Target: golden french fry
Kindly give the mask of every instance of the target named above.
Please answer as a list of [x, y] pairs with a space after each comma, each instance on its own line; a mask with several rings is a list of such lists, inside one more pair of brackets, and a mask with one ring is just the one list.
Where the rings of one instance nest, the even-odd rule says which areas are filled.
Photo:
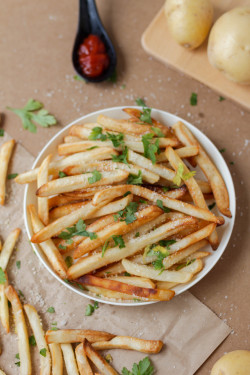
[[64, 205], [76, 202], [83, 202], [83, 199], [76, 196], [67, 196], [66, 194], [64, 195], [57, 195], [48, 199], [49, 209], [53, 209], [55, 207]]
[[5, 271], [6, 269], [10, 258], [15, 246], [21, 232], [21, 228], [17, 228], [11, 232], [6, 239], [3, 246], [2, 250], [0, 254], [0, 267]]
[[[52, 153], [45, 158], [40, 167], [37, 176], [37, 188], [39, 189], [40, 187], [48, 182], [49, 172], [49, 165], [52, 157]], [[44, 225], [48, 225], [49, 221], [49, 208], [48, 199], [47, 197], [41, 198], [39, 196], [38, 201], [38, 215], [40, 219], [43, 223]]]
[[99, 287], [87, 285], [85, 285], [85, 288], [91, 293], [97, 296], [99, 295], [108, 299], [117, 300], [122, 300], [138, 302], [139, 301], [149, 301], [149, 299], [148, 298], [144, 298], [123, 293], [117, 292], [112, 290], [106, 289]]
[[195, 160], [206, 176], [211, 186], [218, 208], [223, 215], [230, 217], [232, 216], [229, 207], [229, 199], [228, 192], [223, 179], [216, 167], [202, 147], [192, 134], [183, 123], [179, 122], [172, 126], [177, 136], [183, 144], [188, 146], [193, 145], [197, 145], [199, 148], [199, 154], [194, 157]]
[[70, 136], [65, 136], [64, 139], [64, 143], [67, 143], [80, 142], [82, 139], [76, 136], [72, 136], [68, 135]]
[[163, 344], [163, 342], [159, 340], [146, 340], [128, 336], [116, 336], [116, 337], [110, 340], [110, 341], [94, 343], [92, 345], [93, 348], [97, 350], [116, 349], [124, 349], [133, 350], [149, 354], [155, 354], [160, 352], [162, 348]]
[[86, 339], [83, 343], [83, 347], [85, 352], [87, 356], [94, 364], [101, 373], [101, 374], [106, 375], [119, 375], [108, 363], [104, 358], [100, 356], [98, 352], [94, 349], [93, 348], [87, 340]]
[[[198, 251], [190, 255], [183, 259], [183, 261], [187, 263], [193, 260], [200, 259], [208, 256], [212, 254], [211, 253], [206, 251]], [[182, 263], [182, 261], [181, 261], [177, 263]]]
[[2, 284], [0, 284], [0, 317], [2, 324], [6, 331], [6, 333], [8, 333], [10, 332], [9, 313], [8, 300], [5, 294], [5, 289], [8, 285], [8, 277], [6, 271], [5, 274], [6, 281]]
[[15, 143], [15, 139], [12, 139], [2, 144], [0, 148], [0, 205], [4, 205], [5, 200], [5, 196], [6, 186], [5, 187], [9, 162], [12, 154]]
[[18, 345], [20, 360], [20, 375], [32, 375], [31, 365], [31, 361], [29, 345], [29, 340], [27, 328], [21, 303], [17, 294], [14, 288], [10, 285], [5, 288], [5, 293], [12, 306], [12, 310], [14, 315], [15, 321], [15, 326], [18, 338]]
[[127, 120], [119, 120], [113, 119], [104, 115], [99, 115], [97, 119], [98, 124], [101, 124], [104, 128], [115, 131], [120, 132], [127, 134], [138, 135], [142, 135], [152, 131], [151, 130], [151, 126], [149, 125], [141, 124], [143, 125], [138, 124], [134, 124]]
[[51, 371], [51, 358], [48, 346], [44, 337], [44, 333], [41, 321], [39, 316], [36, 310], [33, 306], [27, 304], [23, 306], [33, 332], [39, 352], [45, 349], [45, 356], [40, 355], [40, 375], [50, 375]]
[[191, 216], [202, 219], [202, 220], [214, 222], [220, 225], [224, 223], [223, 217], [216, 217], [213, 213], [208, 210], [200, 208], [178, 200], [170, 198], [165, 195], [158, 194], [140, 186], [132, 185], [120, 185], [118, 186], [109, 188], [96, 193], [93, 199], [93, 204], [99, 204], [103, 200], [110, 199], [114, 199], [124, 194], [129, 191], [133, 194], [149, 200], [153, 202], [157, 203], [157, 200], [161, 200], [164, 206], [177, 211], [182, 212]]
[[125, 221], [116, 222], [105, 228], [101, 230], [98, 234], [98, 238], [93, 240], [89, 238], [84, 239], [77, 247], [74, 252], [74, 257], [75, 259], [80, 257], [84, 254], [94, 250], [95, 249], [104, 244], [106, 240], [111, 239], [111, 235], [122, 235], [127, 233], [131, 231], [152, 220], [161, 215], [162, 212], [161, 209], [156, 206], [150, 206], [135, 214], [136, 220], [128, 225]]
[[6, 373], [4, 371], [0, 370], [0, 375], [6, 375]]
[[[52, 175], [58, 176], [58, 172], [61, 171], [67, 167], [73, 165], [83, 165], [88, 162], [95, 160], [103, 160], [112, 158], [111, 154], [118, 155], [117, 151], [115, 149], [108, 147], [104, 147], [102, 148], [94, 149], [87, 152], [81, 152], [68, 156], [63, 159], [57, 160], [51, 162], [49, 168], [49, 174], [54, 174]], [[23, 173], [18, 175], [15, 179], [16, 182], [20, 184], [30, 183], [31, 182], [36, 181], [39, 168], [34, 169]]]
[[49, 215], [50, 221], [51, 222], [58, 219], [59, 218], [67, 215], [73, 212], [78, 209], [83, 207], [90, 202], [88, 199], [87, 201], [81, 202], [71, 203], [56, 207], [50, 211]]
[[115, 170], [111, 172], [102, 172], [100, 175], [100, 179], [95, 182], [91, 183], [91, 178], [93, 178], [93, 173], [89, 173], [61, 178], [50, 181], [43, 185], [37, 190], [36, 195], [40, 197], [45, 197], [57, 194], [74, 191], [80, 189], [95, 186], [105, 185], [110, 183], [119, 182], [126, 179], [128, 177], [129, 173], [125, 171], [121, 170]]
[[113, 147], [113, 145], [111, 141], [107, 141], [101, 142], [103, 141], [84, 141], [78, 138], [80, 140], [79, 141], [68, 143], [59, 144], [58, 147], [58, 153], [60, 156], [72, 154], [80, 152], [87, 151], [91, 148], [94, 147], [96, 148], [101, 147]]
[[55, 331], [51, 330], [48, 330], [45, 335], [45, 338], [48, 344], [54, 343], [58, 344], [65, 343], [77, 343], [81, 342], [85, 339], [86, 339], [90, 342], [105, 341], [107, 341], [111, 339], [116, 336], [103, 331], [90, 330], [68, 329], [62, 329], [64, 330], [59, 330]]
[[[196, 156], [199, 152], [199, 147], [197, 146], [185, 146], [187, 147], [182, 147], [180, 148], [175, 150], [179, 157], [183, 158], [187, 158], [192, 156]], [[165, 154], [165, 152], [162, 152], [158, 155], [156, 155], [156, 159], [158, 163], [161, 162], [167, 161], [168, 160]]]
[[[170, 290], [163, 291], [159, 289], [149, 288], [145, 288], [127, 284], [113, 280], [103, 278], [99, 278], [95, 276], [87, 274], [77, 279], [77, 283], [84, 285], [90, 285], [100, 287], [106, 289], [112, 290], [118, 292], [127, 294], [140, 297], [147, 298], [151, 300], [155, 300], [168, 301], [174, 297], [174, 292]], [[183, 274], [183, 278], [186, 278], [185, 274]], [[169, 270], [164, 272], [170, 272]]]
[[[93, 375], [93, 372], [89, 364], [88, 359], [84, 350], [83, 343], [81, 343], [75, 349], [76, 358], [80, 375]], [[84, 338], [83, 342], [86, 340]]]
[[126, 259], [123, 259], [122, 261], [123, 267], [124, 265], [125, 270], [133, 275], [135, 275], [148, 278], [159, 281], [165, 281], [181, 283], [185, 283], [191, 280], [192, 276], [193, 276], [192, 273], [185, 272], [185, 274], [181, 273], [177, 271], [161, 271], [157, 270], [150, 266], [145, 265], [141, 265], [137, 263], [132, 262]]
[[[60, 277], [64, 278], [66, 277], [67, 267], [65, 262], [62, 256], [51, 239], [44, 241], [40, 244], [41, 248], [54, 270]], [[30, 205], [29, 204], [28, 209], [30, 216], [32, 227], [34, 232], [41, 231], [44, 227], [37, 215], [34, 205]]]
[[73, 375], [79, 375], [79, 374], [75, 357], [73, 349], [71, 344], [61, 344], [61, 349], [63, 353], [64, 360], [66, 369], [68, 374]]
[[48, 345], [51, 353], [52, 361], [52, 375], [63, 375], [63, 358], [60, 344], [52, 343]]
[[153, 281], [148, 278], [141, 277], [125, 276], [108, 276], [107, 278], [111, 280], [118, 281], [127, 284], [145, 288], [155, 288], [155, 285]]
[[158, 241], [176, 233], [184, 227], [182, 226], [187, 226], [195, 222], [195, 219], [191, 218], [184, 218], [179, 220], [171, 221], [163, 225], [147, 234], [141, 237], [129, 240], [125, 244], [125, 248], [120, 249], [118, 246], [106, 250], [106, 251], [103, 257], [102, 253], [98, 253], [82, 258], [68, 269], [68, 279], [74, 279], [111, 263], [116, 262], [122, 259], [133, 255], [146, 246], [154, 243]]
[[63, 194], [63, 196], [74, 198], [76, 200], [92, 199], [92, 198], [96, 192], [100, 191], [106, 188], [109, 188], [113, 185], [107, 185], [105, 186], [100, 186], [92, 187], [85, 189], [83, 189], [76, 191]]

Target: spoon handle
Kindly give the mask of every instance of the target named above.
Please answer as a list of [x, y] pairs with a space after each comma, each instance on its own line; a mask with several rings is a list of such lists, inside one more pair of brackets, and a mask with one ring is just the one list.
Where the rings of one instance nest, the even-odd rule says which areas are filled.
[[95, 0], [79, 0], [79, 28], [83, 33], [84, 34], [99, 34], [101, 23], [98, 12], [96, 7]]

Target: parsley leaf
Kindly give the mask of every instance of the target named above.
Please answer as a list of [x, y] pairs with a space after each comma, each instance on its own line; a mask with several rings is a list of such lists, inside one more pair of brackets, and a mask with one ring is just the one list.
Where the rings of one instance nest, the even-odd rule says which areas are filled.
[[34, 336], [33, 335], [29, 337], [29, 345], [32, 346], [36, 346], [36, 341]]
[[63, 231], [57, 236], [60, 238], [67, 240], [71, 239], [74, 236], [79, 236], [90, 237], [91, 241], [92, 240], [97, 238], [97, 234], [94, 232], [90, 232], [86, 231], [86, 225], [82, 219], [79, 219], [79, 220], [76, 224], [71, 227], [67, 227], [66, 230], [68, 231]]
[[57, 326], [57, 322], [50, 323], [52, 324], [51, 330], [56, 331], [58, 330]]
[[66, 250], [67, 248], [68, 247], [61, 244], [59, 244], [58, 248], [62, 250]]
[[224, 101], [226, 99], [222, 96], [219, 97], [219, 102]]
[[16, 359], [20, 359], [20, 356], [18, 352], [15, 356]]
[[55, 311], [54, 306], [53, 308], [52, 306], [48, 308], [47, 311], [47, 312], [51, 313], [55, 313]]
[[100, 147], [98, 146], [93, 146], [86, 149], [87, 150], [92, 150]]
[[9, 174], [7, 177], [8, 180], [16, 178], [18, 175], [18, 173], [12, 173], [14, 174]]
[[89, 304], [86, 306], [85, 315], [86, 316], [91, 316], [95, 310], [99, 308], [99, 305], [97, 301], [96, 302], [95, 300], [93, 305]]
[[153, 132], [154, 132], [156, 136], [160, 137], [164, 137], [164, 135], [159, 128], [155, 127], [152, 126], [151, 128]]
[[209, 210], [211, 210], [215, 207], [216, 203], [216, 202], [211, 203], [213, 204], [208, 205]]
[[121, 249], [125, 247], [125, 243], [122, 236], [120, 235], [112, 235], [112, 239], [114, 240], [116, 246], [119, 246], [120, 250]]
[[76, 81], [82, 81], [86, 83], [88, 82], [81, 77], [77, 75], [75, 75], [74, 78]]
[[3, 137], [4, 135], [4, 129], [0, 129], [0, 136]]
[[[20, 117], [22, 121], [23, 128], [28, 130], [33, 133], [36, 133], [37, 129], [36, 124], [37, 124], [43, 127], [48, 127], [56, 124], [57, 122], [54, 116], [50, 115], [47, 110], [43, 108], [43, 104], [40, 102], [33, 99], [30, 99], [23, 108], [16, 108], [6, 107]], [[34, 111], [38, 111], [40, 112], [34, 113]]]
[[173, 183], [180, 187], [182, 180], [187, 180], [192, 177], [195, 176], [196, 172], [195, 171], [191, 171], [191, 172], [185, 174], [184, 171], [184, 167], [182, 163], [181, 162], [178, 166], [178, 168], [175, 176], [173, 180]]
[[137, 98], [135, 101], [138, 106], [146, 107], [145, 101], [141, 98]]
[[128, 206], [124, 209], [120, 211], [115, 215], [114, 216], [115, 221], [119, 221], [117, 220], [120, 219], [120, 221], [125, 221], [127, 225], [133, 222], [137, 219], [135, 215], [134, 215], [138, 208], [138, 203], [136, 202], [130, 202]]
[[19, 270], [21, 267], [21, 261], [19, 260], [17, 261], [16, 262], [16, 266]]
[[140, 169], [138, 172], [138, 175], [130, 173], [128, 177], [127, 183], [129, 184], [136, 185], [141, 185], [142, 183], [142, 173]]
[[105, 357], [106, 362], [108, 363], [112, 363], [113, 359], [111, 355], [108, 353]]
[[170, 212], [170, 209], [164, 206], [163, 207], [163, 203], [162, 200], [157, 200], [156, 203], [156, 205], [160, 208], [166, 213]]
[[46, 354], [47, 350], [48, 349], [45, 348], [41, 349], [39, 353], [44, 357], [46, 357]]
[[128, 153], [128, 149], [126, 145], [122, 152], [123, 153], [119, 155], [115, 155], [111, 154], [112, 160], [112, 161], [116, 162], [120, 162], [126, 164], [128, 164], [127, 157]]
[[2, 268], [0, 266], [0, 284], [5, 284], [6, 280], [6, 276]]
[[177, 266], [175, 270], [177, 271], [193, 263], [196, 259], [191, 259], [193, 260], [188, 260], [186, 263], [178, 265]]
[[73, 258], [71, 256], [67, 256], [65, 259], [65, 262], [68, 268], [70, 268], [72, 266], [73, 262]]
[[196, 93], [192, 93], [190, 97], [190, 105], [192, 106], [196, 106], [197, 104], [197, 94]]
[[67, 174], [62, 171], [60, 171], [58, 172], [59, 178], [62, 178], [67, 177]]
[[139, 364], [134, 363], [132, 368], [132, 372], [127, 369], [128, 368], [123, 367], [122, 371], [122, 375], [153, 375], [154, 371], [154, 368], [151, 363], [149, 359], [149, 357], [145, 357], [144, 359], [139, 362]]
[[135, 238], [139, 237], [140, 235], [140, 233], [138, 232], [135, 234]]
[[223, 153], [226, 151], [226, 148], [223, 148], [219, 150], [222, 154]]
[[156, 158], [155, 154], [158, 153], [159, 153], [160, 149], [159, 148], [159, 139], [157, 138], [154, 144], [149, 141], [154, 137], [154, 133], [147, 133], [149, 134], [144, 134], [142, 137], [142, 141], [144, 149], [144, 156], [152, 161], [153, 164], [157, 163], [156, 162]]
[[102, 248], [102, 257], [104, 257], [104, 255], [108, 247], [109, 243], [109, 239], [107, 239], [104, 244]]
[[102, 175], [99, 171], [95, 170], [92, 173], [92, 177], [89, 177], [88, 180], [89, 183], [92, 184], [100, 180], [101, 180], [102, 176]]
[[107, 135], [103, 134], [102, 135], [102, 130], [104, 130], [100, 127], [94, 127], [91, 132], [90, 136], [87, 138], [90, 140], [99, 140], [103, 141], [107, 140]]
[[125, 197], [131, 194], [131, 193], [132, 192], [128, 191], [122, 196]]
[[234, 162], [232, 161], [230, 161], [230, 165], [234, 165]]
[[140, 116], [140, 120], [149, 124], [152, 124], [151, 112], [151, 108], [145, 108], [144, 106], [143, 111]]
[[112, 143], [114, 147], [119, 147], [120, 145], [124, 145], [124, 134], [122, 133], [116, 134], [108, 133], [107, 131], [107, 136], [108, 138]]

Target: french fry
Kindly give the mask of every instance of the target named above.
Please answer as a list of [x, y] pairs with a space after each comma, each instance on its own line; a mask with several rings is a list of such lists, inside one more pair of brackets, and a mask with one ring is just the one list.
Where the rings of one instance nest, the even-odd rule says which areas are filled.
[[183, 202], [170, 198], [165, 195], [158, 194], [147, 189], [139, 186], [131, 185], [120, 185], [117, 187], [109, 188], [96, 193], [93, 199], [93, 204], [99, 204], [103, 200], [110, 199], [114, 199], [119, 196], [125, 194], [128, 190], [133, 194], [156, 203], [158, 199], [161, 200], [164, 206], [169, 208], [186, 214], [204, 220], [214, 222], [220, 225], [224, 223], [223, 217], [217, 217], [212, 213], [208, 210], [203, 209], [189, 204], [185, 202]]
[[54, 208], [55, 207], [64, 205], [76, 202], [83, 202], [84, 200], [84, 199], [72, 196], [62, 195], [57, 195], [48, 199], [49, 208], [50, 210]]
[[5, 274], [6, 281], [2, 284], [0, 284], [0, 317], [2, 324], [6, 331], [6, 333], [8, 333], [10, 332], [9, 313], [8, 300], [5, 294], [5, 289], [8, 285], [8, 277], [6, 271]]
[[53, 221], [58, 219], [59, 218], [67, 215], [73, 212], [77, 209], [79, 209], [83, 207], [91, 201], [88, 200], [86, 201], [73, 203], [67, 204], [57, 207], [56, 207], [50, 211], [49, 216], [50, 222], [54, 222]]
[[[39, 189], [40, 187], [48, 182], [49, 170], [49, 165], [52, 157], [52, 153], [45, 158], [40, 167], [37, 176], [37, 188]], [[48, 225], [49, 221], [49, 208], [48, 199], [47, 197], [41, 198], [39, 196], [38, 201], [38, 215], [40, 219], [43, 223], [44, 225]]]
[[89, 238], [84, 239], [77, 247], [74, 252], [74, 257], [75, 259], [80, 257], [84, 254], [94, 250], [105, 243], [105, 241], [109, 239], [113, 235], [122, 235], [131, 231], [152, 220], [161, 215], [162, 211], [156, 206], [151, 206], [142, 210], [135, 214], [137, 219], [133, 222], [129, 224], [123, 221], [116, 222], [105, 228], [101, 230], [98, 234], [98, 238], [93, 240]]
[[102, 253], [98, 253], [82, 258], [68, 269], [68, 279], [74, 279], [78, 277], [114, 262], [116, 262], [122, 259], [133, 255], [146, 246], [154, 243], [158, 241], [176, 233], [184, 227], [182, 226], [187, 226], [195, 222], [195, 219], [191, 218], [184, 218], [179, 220], [171, 221], [163, 225], [147, 234], [141, 237], [129, 240], [125, 244], [125, 248], [114, 247], [106, 250], [105, 254], [102, 258]]
[[68, 374], [73, 375], [79, 375], [79, 371], [78, 370], [76, 361], [73, 349], [71, 344], [61, 344], [61, 348], [63, 353], [64, 360], [66, 369]]
[[[187, 158], [192, 156], [196, 156], [199, 152], [199, 147], [197, 146], [185, 146], [187, 147], [182, 147], [178, 149], [175, 150], [175, 151], [181, 159], [182, 158]], [[165, 154], [165, 152], [162, 152], [158, 155], [156, 155], [156, 159], [157, 163], [162, 162], [164, 162], [168, 160]]]
[[20, 375], [32, 375], [31, 362], [30, 352], [29, 345], [29, 340], [27, 328], [21, 303], [17, 294], [14, 288], [10, 285], [5, 288], [5, 293], [12, 306], [12, 310], [14, 315], [16, 332], [18, 337], [18, 345], [20, 360]]
[[[41, 248], [54, 270], [60, 277], [65, 278], [66, 276], [67, 271], [67, 267], [65, 262], [62, 256], [51, 239], [44, 241], [40, 244]], [[44, 227], [37, 215], [34, 205], [30, 205], [29, 204], [28, 209], [30, 216], [32, 227], [34, 232], [41, 231]]]
[[138, 135], [142, 135], [151, 132], [151, 126], [149, 125], [141, 124], [143, 125], [138, 124], [134, 124], [127, 120], [119, 120], [113, 119], [104, 115], [99, 115], [97, 119], [98, 124], [101, 124], [104, 128], [115, 131], [120, 132], [127, 134]]
[[9, 260], [14, 249], [17, 241], [21, 232], [21, 228], [17, 228], [11, 232], [6, 239], [3, 246], [2, 250], [0, 254], [0, 267], [5, 271], [7, 267]]
[[63, 194], [63, 196], [69, 197], [80, 200], [87, 199], [92, 199], [92, 198], [96, 192], [100, 191], [106, 188], [109, 188], [113, 185], [107, 185], [105, 186], [100, 186], [92, 187], [85, 189], [67, 193]]
[[130, 276], [131, 277], [125, 276], [110, 276], [112, 277], [107, 277], [108, 279], [121, 282], [127, 284], [137, 286], [144, 288], [155, 288], [155, 285], [153, 281], [147, 278], [140, 277], [136, 277]]
[[[93, 375], [93, 372], [89, 364], [88, 359], [84, 350], [83, 343], [81, 343], [75, 348], [75, 353], [79, 371], [80, 373], [80, 375]], [[84, 338], [83, 342], [86, 340]]]
[[[188, 262], [193, 261], [191, 260], [201, 259], [210, 255], [211, 255], [211, 253], [207, 251], [198, 251], [190, 255], [183, 259], [183, 261], [187, 263]], [[180, 262], [182, 261], [178, 262], [178, 263], [182, 263]]]
[[128, 336], [116, 336], [116, 337], [110, 340], [110, 341], [94, 343], [92, 345], [93, 348], [97, 350], [116, 349], [125, 349], [138, 351], [143, 353], [152, 354], [156, 354], [160, 352], [162, 348], [163, 344], [163, 342], [159, 340], [146, 340]]
[[185, 283], [191, 280], [192, 276], [193, 276], [191, 272], [185, 272], [185, 274], [181, 273], [177, 271], [163, 271], [159, 272], [159, 270], [155, 270], [153, 267], [145, 265], [141, 265], [137, 263], [132, 262], [126, 259], [122, 259], [122, 263], [126, 271], [134, 275], [149, 278], [155, 280], [161, 281], [165, 281], [181, 283]]
[[16, 140], [12, 139], [2, 144], [0, 148], [0, 204], [4, 206], [5, 199], [6, 185], [5, 187], [6, 181], [7, 173], [10, 160], [15, 144], [15, 141]]
[[[57, 176], [59, 171], [61, 171], [67, 167], [71, 165], [83, 165], [87, 162], [90, 162], [94, 160], [103, 160], [112, 158], [111, 154], [118, 155], [117, 151], [112, 148], [108, 147], [104, 147], [102, 148], [94, 149], [87, 152], [80, 152], [69, 156], [63, 159], [57, 160], [51, 162], [49, 168], [49, 174]], [[20, 174], [15, 178], [15, 182], [22, 184], [28, 183], [36, 181], [39, 168], [34, 169]]]
[[136, 299], [135, 296], [123, 293], [117, 292], [112, 290], [106, 289], [99, 287], [87, 285], [85, 285], [85, 288], [91, 293], [97, 296], [99, 295], [108, 299], [121, 300], [132, 301], [136, 302], [141, 301], [149, 301], [149, 299], [136, 296]]
[[[149, 288], [144, 288], [120, 282], [113, 280], [103, 278], [99, 278], [95, 276], [87, 274], [77, 279], [77, 283], [84, 285], [90, 285], [100, 287], [106, 289], [112, 290], [118, 292], [127, 294], [140, 297], [147, 298], [150, 300], [154, 300], [167, 301], [174, 297], [174, 292], [170, 290], [163, 291], [159, 289]], [[185, 274], [189, 274], [187, 273], [183, 274], [183, 278], [186, 278]], [[163, 271], [166, 272], [171, 272], [169, 271]]]
[[63, 375], [63, 357], [60, 344], [52, 343], [48, 345], [51, 353], [52, 361], [52, 375]]
[[51, 358], [48, 346], [44, 337], [44, 333], [39, 315], [34, 307], [28, 304], [27, 304], [23, 306], [23, 307], [27, 316], [34, 335], [39, 352], [43, 349], [47, 350], [45, 351], [46, 355], [44, 356], [40, 355], [40, 375], [50, 375], [51, 367]]
[[62, 156], [76, 153], [86, 151], [93, 147], [97, 148], [100, 147], [113, 147], [113, 145], [111, 141], [103, 141], [105, 142], [99, 141], [84, 141], [80, 139], [79, 140], [79, 141], [68, 143], [59, 144], [58, 147], [58, 155]]
[[83, 347], [85, 352], [87, 356], [94, 364], [99, 371], [104, 375], [119, 375], [108, 363], [104, 358], [100, 356], [98, 352], [94, 349], [93, 348], [87, 340], [86, 339], [83, 343]]
[[121, 170], [116, 170], [111, 172], [102, 172], [100, 180], [92, 183], [88, 180], [92, 179], [93, 173], [89, 173], [78, 175], [71, 176], [53, 180], [46, 183], [39, 188], [36, 193], [38, 197], [45, 197], [57, 194], [74, 191], [79, 189], [86, 188], [90, 186], [96, 186], [105, 185], [110, 183], [119, 182], [127, 178], [129, 174], [128, 172]]
[[107, 341], [116, 336], [103, 331], [90, 330], [68, 329], [62, 329], [64, 330], [59, 330], [55, 331], [51, 330], [48, 330], [45, 335], [45, 338], [48, 344], [54, 343], [59, 344], [66, 343], [77, 343], [81, 342], [85, 339], [92, 343], [94, 342], [101, 341]]
[[4, 371], [0, 370], [0, 375], [6, 375], [6, 373]]
[[188, 146], [193, 145], [197, 145], [199, 148], [199, 154], [194, 157], [195, 160], [206, 176], [211, 186], [218, 208], [223, 215], [230, 217], [232, 216], [229, 207], [229, 199], [228, 192], [223, 179], [213, 162], [212, 162], [203, 148], [183, 123], [179, 122], [172, 126], [177, 136], [183, 144]]
[[75, 136], [68, 135], [70, 136], [65, 136], [64, 139], [64, 143], [68, 143], [79, 142], [83, 140], [79, 137]]

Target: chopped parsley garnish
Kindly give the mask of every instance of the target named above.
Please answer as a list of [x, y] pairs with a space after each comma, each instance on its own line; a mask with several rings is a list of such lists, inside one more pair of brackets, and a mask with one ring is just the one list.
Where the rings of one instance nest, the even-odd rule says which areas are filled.
[[154, 133], [147, 133], [149, 134], [144, 134], [142, 137], [142, 141], [144, 149], [144, 156], [152, 161], [153, 164], [157, 163], [156, 162], [156, 158], [155, 154], [160, 152], [159, 145], [159, 141], [158, 137], [155, 141], [155, 143], [152, 143], [150, 142], [154, 136]]
[[48, 308], [47, 311], [47, 312], [51, 313], [55, 313], [55, 311], [54, 306], [53, 308], [52, 306]]
[[92, 150], [100, 147], [98, 146], [93, 146], [86, 149], [87, 150]]
[[72, 266], [73, 262], [73, 258], [71, 256], [67, 256], [65, 259], [65, 262], [68, 268], [70, 268]]
[[62, 171], [60, 171], [58, 172], [59, 178], [62, 178], [67, 177], [67, 174]]
[[219, 97], [219, 102], [224, 101], [226, 99], [222, 96]]
[[109, 243], [109, 239], [107, 239], [104, 244], [102, 248], [102, 257], [104, 257], [104, 255], [108, 247]]
[[138, 106], [146, 107], [145, 101], [141, 98], [137, 98], [135, 101]]
[[170, 212], [170, 209], [164, 206], [163, 207], [163, 203], [162, 200], [157, 200], [156, 203], [156, 205], [160, 208], [166, 213]]
[[157, 137], [164, 137], [164, 135], [159, 128], [155, 127], [152, 126], [151, 129], [155, 134]]
[[140, 120], [149, 124], [152, 124], [151, 112], [151, 108], [145, 108], [144, 106], [143, 111], [140, 116]]
[[90, 136], [87, 138], [90, 140], [97, 140], [106, 141], [107, 139], [107, 135], [103, 134], [102, 133], [103, 129], [100, 127], [94, 127], [91, 132]]
[[136, 202], [130, 202], [128, 206], [124, 209], [120, 211], [116, 214], [114, 216], [115, 221], [118, 221], [120, 218], [120, 221], [125, 221], [127, 225], [135, 221], [136, 219], [135, 212], [137, 211], [138, 207], [139, 204]]
[[116, 68], [113, 73], [112, 72], [111, 76], [106, 80], [111, 82], [113, 83], [116, 83], [117, 81], [117, 73]]
[[42, 349], [41, 349], [39, 353], [44, 357], [46, 357], [47, 350], [48, 349], [44, 348]]
[[183, 180], [187, 180], [192, 177], [195, 176], [196, 172], [195, 171], [191, 171], [188, 173], [184, 173], [184, 167], [182, 163], [181, 162], [178, 166], [178, 168], [175, 176], [173, 180], [173, 183], [178, 186], [180, 186], [182, 181]]
[[128, 177], [127, 184], [137, 185], [141, 185], [143, 183], [142, 180], [142, 173], [140, 169], [138, 172], [138, 175], [130, 173]]
[[124, 134], [122, 133], [116, 134], [108, 133], [107, 131], [107, 136], [108, 138], [112, 143], [114, 147], [119, 147], [120, 145], [124, 145]]
[[216, 203], [216, 202], [211, 203], [213, 204], [208, 205], [209, 210], [211, 210], [215, 207]]
[[29, 337], [29, 345], [32, 346], [36, 346], [36, 341], [34, 336], [33, 335]]
[[18, 175], [18, 173], [12, 173], [14, 174], [9, 174], [7, 177], [8, 180], [16, 178]]
[[74, 78], [76, 81], [82, 81], [86, 83], [88, 82], [81, 77], [77, 75], [75, 75]]
[[110, 240], [113, 239], [116, 246], [117, 246], [121, 249], [125, 247], [125, 243], [122, 236], [120, 235], [112, 235], [111, 237], [106, 240], [103, 246], [102, 251], [102, 257], [103, 257], [108, 247], [109, 243]]
[[18, 290], [18, 293], [19, 297], [24, 298], [24, 295], [22, 291], [20, 290]]
[[230, 165], [234, 165], [234, 162], [232, 161], [230, 161]]
[[120, 155], [115, 155], [111, 154], [112, 160], [112, 161], [116, 162], [120, 162], [126, 164], [128, 164], [127, 157], [128, 153], [128, 149], [127, 146], [125, 146]]
[[155, 270], [160, 270], [160, 274], [164, 269], [163, 261], [169, 254], [170, 245], [176, 242], [175, 240], [163, 240], [158, 242], [160, 243], [147, 246], [145, 249], [143, 257], [152, 257], [157, 258], [152, 262], [152, 266], [153, 264]]
[[95, 310], [99, 308], [99, 305], [97, 301], [96, 302], [95, 300], [93, 305], [89, 304], [87, 306], [85, 312], [85, 316], [91, 316]]
[[122, 375], [153, 375], [154, 371], [154, 368], [151, 363], [149, 359], [149, 357], [145, 357], [144, 359], [139, 362], [139, 364], [134, 363], [132, 368], [132, 372], [127, 369], [128, 368], [123, 367], [122, 371]]
[[50, 323], [52, 324], [51, 330], [56, 331], [58, 330], [57, 326], [57, 322]]
[[223, 148], [219, 150], [222, 154], [223, 153], [226, 151], [226, 148]]
[[197, 94], [196, 93], [192, 93], [190, 97], [190, 105], [192, 106], [196, 106], [197, 104]]
[[4, 129], [0, 129], [0, 136], [3, 137], [4, 135]]
[[131, 274], [125, 271], [124, 274], [124, 276], [129, 277], [131, 276]]
[[21, 261], [19, 260], [17, 261], [16, 262], [16, 266], [19, 270], [21, 267]]
[[137, 238], [141, 235], [140, 234], [138, 231], [135, 235], [135, 238]]
[[[54, 116], [50, 115], [47, 110], [43, 108], [43, 104], [40, 102], [33, 99], [30, 99], [23, 108], [16, 108], [6, 107], [20, 117], [22, 122], [23, 128], [28, 130], [33, 133], [36, 133], [37, 129], [36, 124], [37, 124], [43, 127], [48, 127], [56, 124], [57, 122]], [[35, 113], [34, 114], [35, 111], [39, 111]]]
[[67, 248], [68, 247], [61, 244], [59, 244], [58, 248], [62, 250], [66, 250]]
[[20, 356], [18, 352], [15, 356], [16, 359], [20, 359]]
[[191, 259], [193, 260], [188, 260], [186, 263], [178, 265], [175, 270], [177, 271], [187, 266], [188, 266], [193, 263], [196, 259]]
[[164, 193], [168, 192], [170, 189], [170, 187], [167, 187], [163, 186], [162, 189]]
[[106, 362], [108, 363], [112, 363], [113, 359], [111, 355], [109, 354], [108, 353], [105, 357]]
[[92, 184], [100, 180], [101, 180], [102, 176], [102, 175], [99, 171], [95, 170], [92, 172], [92, 176], [88, 178], [88, 182], [91, 184]]
[[125, 197], [131, 194], [131, 193], [132, 192], [128, 191], [122, 196]]
[[66, 230], [68, 231], [63, 231], [57, 236], [60, 238], [67, 240], [71, 239], [74, 236], [79, 236], [90, 237], [91, 241], [92, 240], [97, 238], [97, 234], [94, 232], [90, 232], [86, 231], [86, 225], [82, 219], [79, 219], [79, 220], [76, 224], [71, 227], [67, 227]]

